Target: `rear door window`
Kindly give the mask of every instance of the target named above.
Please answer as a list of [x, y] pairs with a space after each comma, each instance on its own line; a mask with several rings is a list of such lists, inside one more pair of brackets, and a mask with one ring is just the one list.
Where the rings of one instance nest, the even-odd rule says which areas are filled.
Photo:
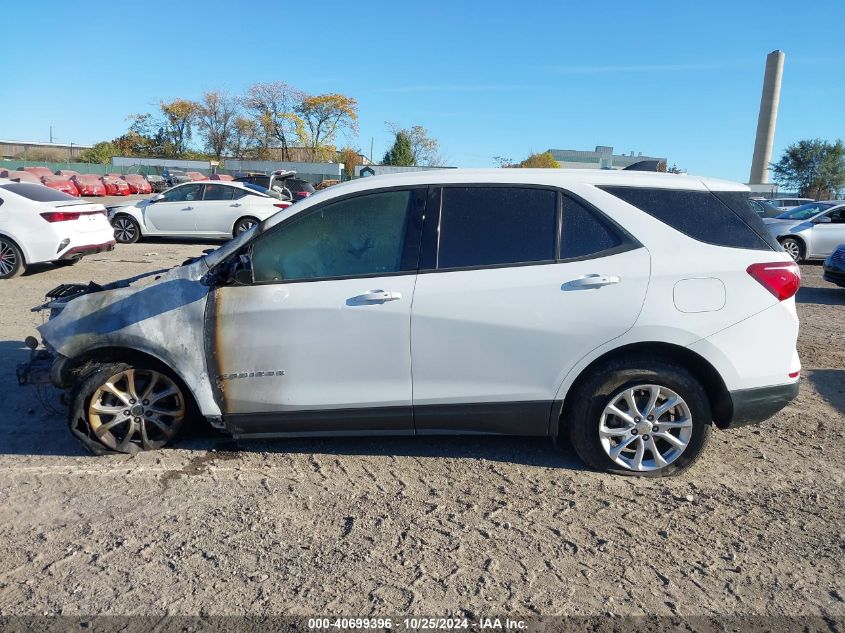
[[615, 186], [601, 186], [599, 188], [634, 206], [693, 239], [718, 246], [759, 250], [780, 250], [778, 243], [769, 233], [757, 214], [750, 208], [747, 192], [718, 192]]
[[557, 236], [557, 192], [545, 189], [521, 187], [483, 187], [444, 187], [442, 193], [439, 245], [437, 263], [437, 269], [463, 268], [554, 261]]
[[223, 201], [232, 200], [235, 188], [226, 185], [212, 184], [206, 184], [203, 200], [208, 201]]

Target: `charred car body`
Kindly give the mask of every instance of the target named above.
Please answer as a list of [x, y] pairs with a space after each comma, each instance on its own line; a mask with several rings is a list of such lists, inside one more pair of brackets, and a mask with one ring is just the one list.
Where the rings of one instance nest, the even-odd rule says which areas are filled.
[[720, 429], [765, 420], [798, 394], [797, 319], [794, 298], [800, 279], [798, 269], [748, 206], [745, 186], [670, 174], [570, 170], [445, 170], [356, 180], [315, 194], [265, 220], [214, 251], [174, 269], [112, 284], [60, 287], [43, 307], [52, 317], [39, 328], [45, 345], [18, 371], [21, 383], [49, 380], [70, 393], [69, 423], [74, 434], [94, 452], [153, 450], [173, 439], [186, 419], [199, 417], [237, 437], [307, 435], [484, 433], [568, 437], [582, 459], [595, 468], [628, 474], [672, 474], [690, 465], [703, 447], [714, 422]]

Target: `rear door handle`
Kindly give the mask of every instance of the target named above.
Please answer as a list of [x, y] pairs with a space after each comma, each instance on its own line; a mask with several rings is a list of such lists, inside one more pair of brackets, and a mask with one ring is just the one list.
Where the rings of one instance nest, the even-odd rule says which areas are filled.
[[350, 299], [350, 303], [362, 303], [385, 302], [398, 300], [403, 297], [403, 293], [398, 291], [393, 291], [373, 290]]
[[581, 289], [598, 288], [609, 285], [618, 284], [621, 280], [620, 276], [599, 274], [586, 275], [563, 284], [562, 289]]

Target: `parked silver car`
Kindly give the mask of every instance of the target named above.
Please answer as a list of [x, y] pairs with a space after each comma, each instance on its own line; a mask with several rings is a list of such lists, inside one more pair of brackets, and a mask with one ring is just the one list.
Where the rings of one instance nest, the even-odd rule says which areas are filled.
[[824, 259], [834, 251], [840, 243], [845, 242], [845, 200], [833, 200], [814, 202], [799, 206], [774, 218], [764, 218], [763, 221], [769, 231], [781, 244], [796, 262], [808, 259]]

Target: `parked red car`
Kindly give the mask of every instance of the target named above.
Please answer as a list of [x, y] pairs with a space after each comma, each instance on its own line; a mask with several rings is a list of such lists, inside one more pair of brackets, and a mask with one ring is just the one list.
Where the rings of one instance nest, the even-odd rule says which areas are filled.
[[123, 196], [130, 195], [130, 188], [127, 182], [121, 179], [119, 175], [109, 174], [102, 177], [101, 180], [106, 189], [106, 195], [113, 196]]
[[207, 180], [208, 178], [207, 176], [199, 172], [193, 171], [186, 171], [186, 175], [192, 179], [190, 180], [196, 181]]
[[209, 180], [228, 181], [233, 181], [234, 177], [228, 174], [213, 174], [208, 177]]
[[74, 183], [67, 177], [50, 174], [41, 178], [42, 183], [48, 187], [57, 190], [75, 197], [79, 197], [80, 194]]
[[[0, 177], [3, 177], [20, 181], [21, 182], [29, 182], [41, 184], [41, 179], [29, 172], [16, 170], [4, 170], [0, 173]], [[6, 175], [3, 176], [4, 171]]]
[[23, 170], [35, 176], [40, 179], [46, 176], [54, 176], [53, 172], [48, 168], [43, 166], [28, 166], [23, 168]]
[[129, 186], [131, 193], [136, 194], [147, 194], [152, 193], [152, 186], [146, 181], [142, 175], [138, 174], [127, 174], [121, 177]]
[[71, 179], [76, 176], [80, 176], [80, 172], [73, 170], [59, 170], [55, 171], [56, 175], [63, 176], [67, 178]]
[[103, 183], [98, 175], [92, 174], [81, 174], [72, 177], [71, 179], [76, 186], [81, 196], [93, 196], [97, 197], [106, 195], [106, 187]]

